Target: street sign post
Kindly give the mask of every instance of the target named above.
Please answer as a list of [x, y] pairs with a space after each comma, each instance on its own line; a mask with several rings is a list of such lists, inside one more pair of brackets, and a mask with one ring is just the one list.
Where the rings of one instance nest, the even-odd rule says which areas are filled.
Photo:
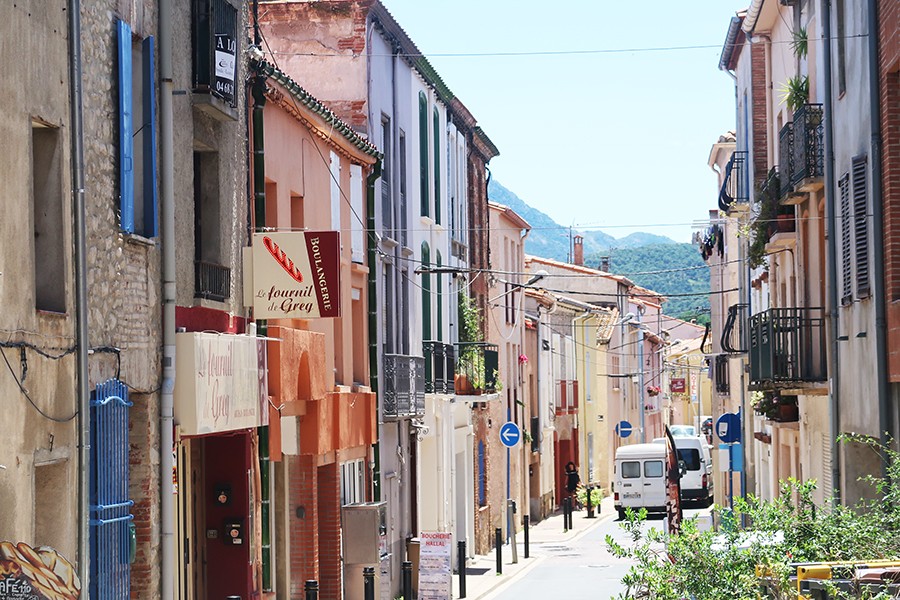
[[716, 433], [723, 443], [732, 443], [740, 441], [741, 437], [741, 431], [740, 416], [735, 413], [725, 413], [717, 419], [715, 429]]
[[516, 423], [508, 421], [500, 428], [499, 433], [501, 443], [508, 448], [516, 447], [521, 438], [521, 431]]
[[633, 431], [633, 428], [630, 422], [623, 420], [618, 423], [615, 427], [616, 434], [623, 438], [629, 437]]

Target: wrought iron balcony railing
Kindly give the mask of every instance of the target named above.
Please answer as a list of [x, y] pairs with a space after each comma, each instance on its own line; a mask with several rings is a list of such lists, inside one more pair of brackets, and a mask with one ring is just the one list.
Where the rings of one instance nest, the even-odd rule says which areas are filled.
[[714, 357], [714, 367], [715, 388], [717, 393], [722, 394], [730, 394], [729, 373], [729, 357], [725, 354], [719, 354]]
[[[774, 166], [769, 172], [761, 187], [761, 196], [759, 200], [761, 204], [760, 215], [765, 215], [763, 223], [766, 227], [766, 236], [768, 240], [777, 233], [795, 231], [794, 209], [793, 205], [781, 205], [781, 199], [786, 192], [784, 186], [787, 176]], [[792, 187], [788, 185], [788, 191]]]
[[457, 395], [478, 395], [484, 393], [493, 393], [497, 391], [497, 382], [499, 359], [497, 345], [480, 342], [466, 343], [457, 343], [457, 352], [456, 381], [455, 390]]
[[424, 357], [392, 354], [383, 354], [384, 388], [382, 414], [385, 420], [424, 416], [425, 402], [425, 361]]
[[804, 383], [826, 381], [826, 363], [825, 316], [823, 308], [775, 308], [751, 316], [749, 326], [750, 390], [769, 390], [789, 387]]
[[824, 177], [824, 141], [823, 108], [821, 104], [807, 104], [800, 107], [795, 113], [793, 119], [793, 153], [791, 159], [791, 184], [796, 185], [806, 179]]
[[218, 301], [222, 302], [230, 298], [230, 269], [227, 267], [203, 261], [195, 261], [195, 290], [194, 297]]
[[744, 303], [739, 303], [728, 307], [728, 316], [721, 335], [721, 345], [723, 350], [728, 353], [743, 353], [747, 351], [746, 329], [748, 304]]
[[425, 393], [454, 394], [454, 382], [456, 366], [455, 354], [453, 345], [435, 341], [424, 341], [423, 345], [425, 365]]
[[782, 198], [792, 191], [792, 166], [794, 139], [794, 134], [793, 123], [789, 122], [782, 127], [779, 133], [779, 150], [780, 182], [780, 191], [779, 198]]
[[719, 198], [719, 208], [723, 211], [727, 212], [733, 203], [745, 203], [749, 201], [749, 187], [747, 165], [747, 151], [735, 151], [726, 166], [724, 179]]

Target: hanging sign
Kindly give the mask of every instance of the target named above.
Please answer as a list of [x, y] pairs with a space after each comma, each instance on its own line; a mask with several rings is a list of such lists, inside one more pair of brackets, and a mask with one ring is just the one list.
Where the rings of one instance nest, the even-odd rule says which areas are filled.
[[252, 261], [253, 310], [255, 319], [300, 318], [306, 319], [341, 317], [340, 268], [340, 237], [337, 231], [306, 232], [258, 233], [253, 236]]
[[215, 81], [214, 94], [226, 101], [229, 105], [234, 106], [235, 102], [236, 52], [236, 41], [233, 35], [225, 33], [215, 33]]
[[686, 385], [685, 378], [672, 378], [670, 381], [670, 391], [673, 393], [684, 393], [686, 390]]

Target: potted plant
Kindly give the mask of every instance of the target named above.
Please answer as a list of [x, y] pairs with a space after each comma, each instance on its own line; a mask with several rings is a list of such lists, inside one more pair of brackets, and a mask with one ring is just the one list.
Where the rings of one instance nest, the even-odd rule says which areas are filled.
[[648, 396], [654, 397], [659, 395], [661, 391], [661, 389], [659, 386], [651, 385], [646, 388], [646, 392]]
[[480, 312], [473, 299], [464, 293], [458, 293], [459, 337], [460, 347], [457, 359], [457, 369], [454, 378], [454, 386], [456, 394], [465, 395], [471, 395], [480, 394], [484, 386], [484, 355], [474, 346], [469, 344], [480, 341], [481, 337], [480, 326]]

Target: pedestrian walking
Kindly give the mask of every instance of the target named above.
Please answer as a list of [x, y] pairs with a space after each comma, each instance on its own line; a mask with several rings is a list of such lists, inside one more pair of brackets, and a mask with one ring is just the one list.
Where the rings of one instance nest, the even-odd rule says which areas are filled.
[[578, 505], [577, 496], [577, 490], [580, 483], [580, 477], [578, 473], [577, 468], [574, 462], [570, 461], [565, 465], [565, 473], [566, 479], [565, 486], [568, 496], [572, 498], [573, 506], [574, 507]]

